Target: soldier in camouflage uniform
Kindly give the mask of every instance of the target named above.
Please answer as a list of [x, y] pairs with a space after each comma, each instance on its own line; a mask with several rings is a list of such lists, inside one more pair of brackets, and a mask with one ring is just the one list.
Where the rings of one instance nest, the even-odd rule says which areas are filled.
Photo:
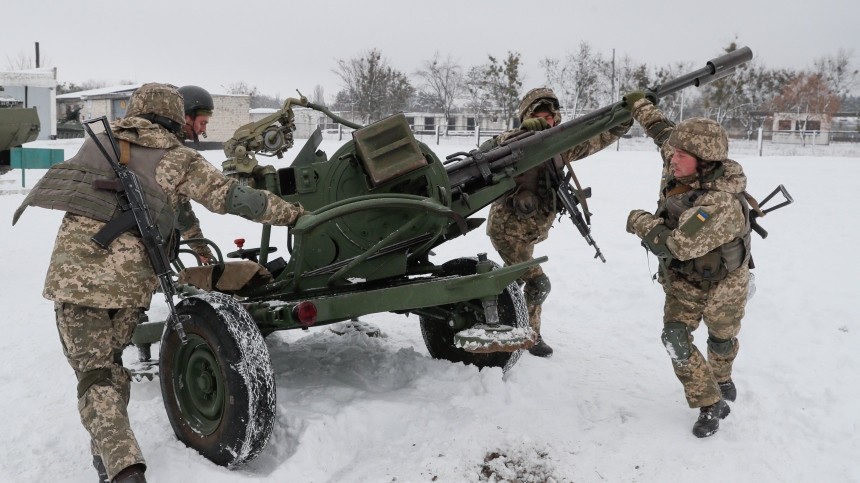
[[[130, 374], [122, 365], [122, 350], [129, 344], [142, 310], [149, 307], [157, 281], [139, 235], [131, 231], [122, 234], [106, 249], [99, 248], [90, 238], [119, 212], [115, 193], [94, 187], [95, 179], [116, 179], [115, 173], [90, 139], [86, 139], [76, 156], [50, 169], [16, 211], [13, 224], [28, 205], [66, 210], [57, 236], [42, 295], [55, 302], [56, 319], [63, 350], [77, 377], [78, 406], [82, 423], [90, 434], [93, 459], [103, 481], [144, 481], [145, 461], [131, 428], [127, 411], [130, 394]], [[213, 212], [236, 214], [261, 223], [292, 226], [304, 211], [301, 206], [286, 202], [269, 192], [248, 188], [225, 176], [195, 150], [183, 146], [178, 136], [184, 121], [182, 97], [172, 85], [149, 83], [134, 91], [126, 116], [112, 124], [122, 154], [121, 158], [140, 180], [151, 215], [162, 232], [170, 233], [176, 225], [175, 207], [191, 198]]]
[[[633, 92], [624, 99], [633, 116], [659, 147], [664, 161], [659, 203], [656, 215], [642, 210], [633, 210], [628, 217], [627, 231], [640, 237], [647, 248], [659, 257], [661, 267], [658, 278], [665, 291], [663, 342], [671, 358], [674, 371], [683, 385], [689, 406], [701, 410], [692, 432], [699, 437], [709, 436], [719, 429], [719, 420], [726, 417], [730, 410], [726, 400], [735, 401], [736, 389], [732, 379], [732, 364], [738, 352], [738, 335], [745, 309], [750, 277], [750, 210], [746, 193], [746, 178], [740, 165], [727, 157], [728, 139], [725, 131], [716, 121], [700, 118], [687, 119], [675, 127], [643, 92]], [[707, 361], [693, 343], [693, 333], [703, 319], [708, 329]]]
[[[214, 112], [214, 101], [210, 93], [201, 87], [191, 85], [178, 88], [179, 93], [183, 96], [185, 119], [182, 132], [186, 140], [193, 140], [195, 147], [199, 148], [199, 134], [206, 138], [206, 129], [210, 118]], [[179, 206], [178, 211], [178, 225], [183, 239], [204, 238], [199, 221], [192, 208], [189, 200]], [[210, 263], [215, 257], [207, 243], [190, 243], [188, 247], [195, 252], [201, 263]]]
[[[617, 127], [590, 139], [517, 177], [515, 189], [492, 204], [488, 218], [487, 233], [494, 247], [507, 265], [532, 260], [535, 245], [546, 239], [557, 212], [556, 186], [551, 186], [548, 169], [561, 170], [566, 163], [578, 160], [595, 153], [614, 142], [630, 128], [632, 122]], [[561, 122], [559, 101], [551, 89], [542, 87], [528, 91], [519, 105], [518, 113], [521, 124], [520, 128], [505, 132], [482, 145], [480, 150], [487, 150], [526, 130], [542, 130], [556, 125]], [[524, 274], [520, 281], [524, 288], [531, 326], [538, 335], [536, 343], [529, 351], [538, 357], [550, 357], [553, 351], [540, 334], [542, 305], [550, 291], [550, 281], [539, 265], [531, 268]]]

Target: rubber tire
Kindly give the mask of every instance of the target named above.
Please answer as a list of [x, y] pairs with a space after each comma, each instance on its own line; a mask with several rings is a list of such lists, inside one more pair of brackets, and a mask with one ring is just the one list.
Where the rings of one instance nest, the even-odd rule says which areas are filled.
[[[471, 353], [456, 347], [454, 343], [454, 331], [447, 322], [439, 319], [420, 316], [419, 320], [422, 334], [427, 350], [433, 358], [474, 365], [479, 368], [490, 367], [501, 367], [505, 372], [516, 363], [523, 350], [512, 352], [500, 352], [484, 354], [480, 353]], [[525, 300], [517, 283], [513, 282], [499, 295], [498, 300], [499, 320], [500, 324], [520, 328], [528, 327], [529, 323], [528, 314]], [[461, 258], [450, 261], [443, 266], [445, 275], [471, 275], [476, 273], [477, 258]], [[481, 301], [471, 301], [479, 305]]]
[[[276, 406], [275, 401], [276, 391], [269, 353], [255, 321], [233, 297], [218, 293], [206, 293], [184, 299], [177, 306], [178, 315], [185, 316], [182, 324], [189, 341], [184, 347], [171, 324], [167, 324], [162, 340], [160, 354], [160, 378], [163, 399], [168, 418], [178, 439], [216, 464], [230, 468], [235, 468], [253, 459], [266, 445], [272, 433]], [[221, 394], [207, 407], [198, 403], [202, 395]], [[201, 359], [205, 365], [205, 370], [199, 370]]]

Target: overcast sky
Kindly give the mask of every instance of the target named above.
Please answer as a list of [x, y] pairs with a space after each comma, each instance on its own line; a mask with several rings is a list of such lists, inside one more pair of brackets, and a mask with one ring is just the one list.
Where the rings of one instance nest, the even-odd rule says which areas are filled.
[[270, 95], [294, 96], [297, 89], [310, 97], [316, 84], [322, 86], [328, 101], [343, 87], [334, 71], [338, 59], [353, 58], [377, 47], [392, 67], [410, 75], [438, 51], [443, 57], [449, 54], [464, 67], [485, 63], [489, 54], [504, 58], [509, 50], [521, 53], [525, 75], [524, 89], [543, 84], [544, 74], [538, 63], [545, 57], [562, 58], [585, 41], [605, 56], [628, 57], [657, 67], [680, 61], [691, 61], [696, 68], [715, 56], [734, 39], [752, 49], [756, 60], [768, 67], [810, 68], [816, 58], [835, 55], [840, 48], [853, 53], [854, 68], [860, 66], [860, 3], [856, 0], [781, 1], [723, 0], [710, 2], [609, 0], [548, 1], [514, 0], [473, 1], [465, 0], [359, 0], [273, 1], [249, 0], [167, 1], [87, 0], [83, 2], [58, 2], [51, 0], [4, 0], [0, 12], [0, 70], [6, 70], [22, 56], [34, 56], [35, 42], [40, 42], [42, 65], [57, 67], [59, 82], [107, 81], [162, 82], [199, 85], [218, 93], [240, 80]]

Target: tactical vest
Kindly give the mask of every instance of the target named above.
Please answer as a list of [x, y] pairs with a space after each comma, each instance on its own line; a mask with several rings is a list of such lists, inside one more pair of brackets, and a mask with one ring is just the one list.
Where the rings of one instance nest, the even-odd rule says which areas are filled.
[[[549, 172], [551, 168], [548, 164], [552, 162], [560, 173], [564, 163], [560, 155], [556, 155], [547, 162], [525, 172], [515, 178], [515, 189], [505, 197], [505, 202], [523, 215], [529, 216], [529, 213], [522, 213], [521, 206], [526, 205], [532, 205], [545, 212], [553, 212], [557, 211], [555, 191], [556, 187], [552, 186]], [[523, 203], [524, 198], [532, 198], [531, 203]]]
[[[673, 259], [669, 264], [669, 268], [686, 276], [692, 281], [719, 281], [724, 279], [729, 273], [750, 262], [751, 235], [750, 216], [750, 206], [742, 193], [736, 193], [735, 196], [741, 204], [745, 221], [744, 235], [718, 247], [704, 255], [691, 260], [683, 261]], [[708, 191], [699, 189], [684, 192], [666, 197], [663, 207], [658, 213], [665, 223], [667, 227], [674, 230], [679, 227], [681, 214], [694, 206], [695, 201]]]
[[[13, 225], [27, 206], [33, 206], [60, 210], [94, 219], [103, 222], [108, 222], [120, 214], [122, 210], [119, 203], [117, 192], [104, 189], [96, 189], [94, 185], [95, 180], [118, 181], [117, 175], [95, 143], [88, 138], [75, 156], [64, 162], [51, 167], [44, 176], [34, 187], [14, 214]], [[163, 189], [156, 182], [156, 169], [159, 162], [168, 151], [165, 149], [144, 147], [129, 143], [130, 153], [127, 167], [138, 176], [151, 218], [157, 225], [163, 239], [169, 240], [173, 232], [176, 216]], [[110, 146], [110, 142], [104, 134], [98, 135], [103, 146]]]

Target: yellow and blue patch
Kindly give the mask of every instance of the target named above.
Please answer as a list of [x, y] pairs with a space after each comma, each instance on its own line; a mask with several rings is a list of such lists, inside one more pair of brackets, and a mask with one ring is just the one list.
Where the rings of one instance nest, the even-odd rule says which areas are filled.
[[687, 236], [690, 237], [694, 236], [705, 224], [711, 216], [703, 208], [699, 208], [694, 215], [689, 218], [683, 225], [679, 227], [679, 230]]

